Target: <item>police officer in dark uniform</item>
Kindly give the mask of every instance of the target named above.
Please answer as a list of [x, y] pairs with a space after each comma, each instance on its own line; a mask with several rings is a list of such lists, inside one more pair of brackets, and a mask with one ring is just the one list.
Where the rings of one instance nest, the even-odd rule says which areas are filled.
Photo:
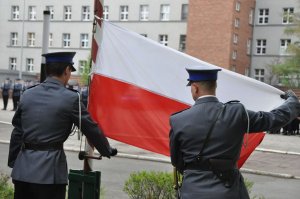
[[236, 165], [239, 158], [245, 132], [260, 132], [280, 128], [298, 116], [300, 112], [300, 104], [298, 99], [292, 91], [287, 91], [283, 97], [287, 99], [281, 106], [269, 112], [255, 112], [245, 109], [241, 103], [235, 102], [231, 102], [224, 104], [215, 97], [217, 75], [219, 68], [210, 68], [199, 66], [187, 68], [189, 75], [189, 81], [188, 85], [191, 86], [191, 92], [195, 103], [191, 108], [170, 116], [170, 123], [171, 127], [170, 134], [170, 144], [171, 162], [183, 175], [183, 180], [181, 190], [181, 199], [249, 199], [249, 195], [245, 186], [243, 178]]
[[18, 103], [19, 103], [22, 91], [23, 91], [23, 85], [21, 83], [19, 77], [17, 80], [16, 78], [15, 84], [13, 86], [12, 96], [13, 102], [13, 111], [16, 111]]
[[82, 88], [81, 92], [82, 100], [83, 104], [87, 107], [88, 101], [88, 87], [86, 86]]
[[1, 110], [6, 110], [7, 108], [8, 101], [9, 97], [9, 92], [11, 88], [11, 85], [9, 81], [10, 81], [8, 77], [1, 86], [2, 93], [3, 103], [3, 109]]
[[[27, 89], [23, 94], [20, 102], [12, 121], [14, 128], [11, 137], [8, 161], [8, 165], [12, 168], [12, 179], [15, 186], [15, 199], [27, 198], [34, 199], [65, 199], [66, 186], [68, 178], [68, 174], [66, 158], [63, 148], [63, 144], [69, 136], [73, 123], [77, 126], [81, 125], [81, 130], [96, 148], [102, 156], [109, 158], [117, 154], [117, 150], [111, 147], [107, 139], [102, 131], [92, 119], [86, 109], [82, 104], [78, 93], [70, 90], [65, 87], [71, 75], [71, 71], [75, 71], [72, 60], [75, 52], [59, 52], [42, 55], [46, 58], [46, 73], [47, 77], [44, 82], [34, 87]], [[79, 111], [79, 102], [81, 106]], [[78, 115], [81, 111], [81, 117]]]

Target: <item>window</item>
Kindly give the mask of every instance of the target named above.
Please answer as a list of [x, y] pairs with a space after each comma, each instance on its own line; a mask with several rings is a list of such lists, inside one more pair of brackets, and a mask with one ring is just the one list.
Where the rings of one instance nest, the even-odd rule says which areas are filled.
[[237, 51], [235, 50], [233, 50], [232, 55], [232, 59], [235, 60], [237, 59]]
[[250, 72], [250, 68], [248, 67], [246, 68], [245, 69], [245, 76], [248, 76], [249, 77]]
[[67, 20], [71, 20], [72, 16], [72, 11], [71, 6], [64, 6], [64, 20], [69, 21]]
[[52, 47], [53, 45], [53, 33], [49, 33], [49, 47]]
[[233, 37], [233, 43], [236, 44], [238, 43], [238, 34], [235, 34], [234, 32]]
[[80, 39], [81, 37], [81, 45], [80, 43], [81, 48], [88, 48], [88, 44], [89, 42], [88, 38], [88, 34], [81, 34]]
[[254, 79], [255, 78], [257, 80], [264, 82], [264, 69], [255, 69]]
[[68, 33], [64, 33], [63, 36], [63, 47], [66, 48], [70, 47], [70, 34]]
[[31, 20], [36, 20], [36, 6], [29, 6], [28, 9], [28, 19]]
[[104, 6], [103, 13], [103, 18], [106, 20], [110, 19], [109, 18], [109, 6]]
[[293, 23], [293, 20], [294, 8], [283, 8], [283, 24], [288, 24]]
[[89, 21], [90, 19], [90, 6], [82, 6], [82, 21]]
[[120, 6], [120, 20], [123, 21], [128, 21], [128, 16], [129, 12], [128, 14], [129, 8], [128, 6]]
[[52, 6], [46, 6], [46, 10], [50, 11], [50, 19], [53, 20], [54, 18], [54, 7]]
[[170, 5], [166, 4], [162, 4], [164, 5], [161, 5], [160, 16], [160, 20], [163, 21], [167, 21], [169, 20], [170, 10]]
[[27, 42], [27, 46], [30, 47], [34, 47], [35, 45], [35, 33], [30, 32], [29, 34], [28, 32]]
[[240, 20], [241, 19], [237, 18], [236, 17], [235, 22], [234, 24], [235, 28], [239, 28], [240, 24]]
[[186, 48], [186, 35], [180, 35], [179, 47], [179, 51], [184, 52], [185, 52]]
[[254, 9], [251, 9], [249, 15], [249, 24], [251, 24], [252, 26], [253, 22]]
[[79, 68], [78, 66], [79, 70], [79, 74], [81, 74], [85, 72], [84, 70], [86, 65], [87, 65], [87, 61], [85, 60], [79, 60]]
[[266, 54], [266, 48], [267, 40], [265, 39], [258, 39], [256, 43], [256, 53], [257, 55], [261, 55]]
[[13, 13], [11, 14], [12, 16], [11, 15], [12, 20], [19, 20], [19, 14], [20, 14], [19, 10], [19, 6], [12, 6], [11, 10], [12, 8], [11, 12]]
[[18, 44], [18, 33], [16, 32], [12, 32], [11, 35], [11, 46], [17, 46]]
[[253, 40], [249, 39], [247, 41], [247, 55], [250, 55], [251, 53], [251, 45], [252, 41]]
[[186, 21], [188, 17], [188, 4], [182, 4], [181, 13], [181, 20]]
[[267, 24], [268, 22], [269, 13], [269, 9], [259, 9], [258, 24]]
[[149, 6], [147, 5], [140, 5], [140, 20], [143, 21], [148, 21], [149, 19]]
[[17, 64], [17, 58], [13, 57], [12, 57], [10, 58], [9, 59], [9, 70], [16, 70]]
[[287, 55], [288, 54], [287, 49], [288, 47], [291, 43], [291, 39], [281, 39], [280, 42], [280, 55]]
[[236, 72], [236, 65], [232, 65], [230, 68], [231, 71]]
[[239, 12], [240, 10], [240, 6], [241, 6], [240, 2], [236, 2], [236, 6], [235, 10]]
[[34, 59], [32, 58], [27, 58], [26, 61], [26, 71], [29, 72], [33, 72], [34, 68]]
[[168, 35], [159, 35], [159, 42], [164, 45], [167, 46], [168, 46]]

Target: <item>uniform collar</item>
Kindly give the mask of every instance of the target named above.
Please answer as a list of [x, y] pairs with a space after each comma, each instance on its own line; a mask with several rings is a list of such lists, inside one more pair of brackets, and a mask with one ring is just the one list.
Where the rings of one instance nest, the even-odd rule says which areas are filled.
[[43, 82], [48, 83], [52, 83], [63, 86], [64, 87], [63, 83], [56, 79], [51, 77], [47, 77], [45, 81]]
[[205, 96], [201, 97], [196, 100], [194, 105], [197, 105], [202, 103], [213, 102], [219, 102], [218, 98], [215, 96]]

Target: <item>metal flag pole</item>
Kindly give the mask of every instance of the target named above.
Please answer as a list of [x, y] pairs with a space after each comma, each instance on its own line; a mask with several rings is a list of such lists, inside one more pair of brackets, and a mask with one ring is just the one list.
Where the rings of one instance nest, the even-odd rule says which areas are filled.
[[[86, 139], [85, 146], [85, 153], [86, 158], [84, 158], [84, 163], [83, 168], [84, 172], [88, 172], [93, 170], [93, 159], [102, 159], [99, 157], [95, 157], [94, 154], [94, 146], [90, 143], [88, 139]], [[94, 3], [94, 15], [92, 33], [92, 38], [93, 40], [96, 32], [97, 24], [101, 25], [102, 22], [100, 18], [102, 18], [103, 14], [103, 9], [102, 4], [103, 6], [103, 0], [95, 0]], [[90, 92], [90, 87], [91, 77], [89, 74], [88, 85], [88, 97]], [[90, 60], [89, 66], [91, 70], [93, 60], [93, 56], [92, 55]], [[93, 45], [95, 45], [93, 41], [92, 43], [92, 47], [91, 51], [93, 54], [95, 49]]]
[[[48, 53], [49, 38], [50, 22], [50, 11], [46, 10], [42, 13], [44, 14], [43, 27], [42, 47], [42, 54], [44, 54]], [[45, 57], [42, 57], [41, 67], [40, 74], [40, 82], [42, 82], [46, 79], [45, 66], [46, 60], [45, 62]]]
[[[70, 170], [69, 175], [69, 180], [68, 199], [99, 199], [100, 197], [101, 171], [93, 171], [93, 158], [98, 160], [102, 159], [101, 155], [99, 156], [94, 156], [94, 147], [87, 138], [85, 144], [85, 149], [84, 151], [80, 151], [79, 156], [80, 161], [84, 159], [83, 170]], [[97, 29], [97, 24], [101, 25], [101, 21], [98, 17], [102, 17], [103, 13], [102, 4], [103, 6], [103, 0], [94, 0], [94, 7], [95, 5], [94, 15], [92, 37], [93, 40], [92, 45], [92, 54], [89, 65], [91, 69], [93, 57], [94, 58], [93, 53], [97, 53], [94, 51], [97, 50], [96, 45], [94, 41], [94, 37]], [[91, 78], [89, 75], [88, 86], [88, 97], [89, 95], [89, 90]], [[79, 134], [81, 129], [79, 124]], [[81, 141], [82, 143], [82, 135], [81, 137]], [[81, 150], [81, 144], [80, 145], [80, 150]], [[78, 108], [81, 110], [81, 107]], [[78, 123], [81, 124], [81, 122]]]

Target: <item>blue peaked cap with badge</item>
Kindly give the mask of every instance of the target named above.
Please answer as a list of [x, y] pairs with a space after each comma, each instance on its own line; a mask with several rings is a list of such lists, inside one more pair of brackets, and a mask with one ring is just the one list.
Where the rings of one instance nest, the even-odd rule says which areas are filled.
[[72, 72], [76, 71], [76, 70], [73, 65], [74, 64], [73, 59], [74, 55], [75, 57], [76, 52], [55, 52], [51, 53], [44, 54], [41, 56], [45, 57], [46, 61], [46, 64], [53, 63], [65, 63], [70, 64], [72, 71]]
[[190, 66], [192, 67], [187, 67], [186, 69], [189, 75], [189, 77], [187, 80], [190, 82], [186, 85], [189, 86], [192, 84], [192, 82], [207, 81], [213, 81], [217, 80], [219, 70], [220, 72], [221, 70], [221, 69], [216, 67], [206, 66]]

